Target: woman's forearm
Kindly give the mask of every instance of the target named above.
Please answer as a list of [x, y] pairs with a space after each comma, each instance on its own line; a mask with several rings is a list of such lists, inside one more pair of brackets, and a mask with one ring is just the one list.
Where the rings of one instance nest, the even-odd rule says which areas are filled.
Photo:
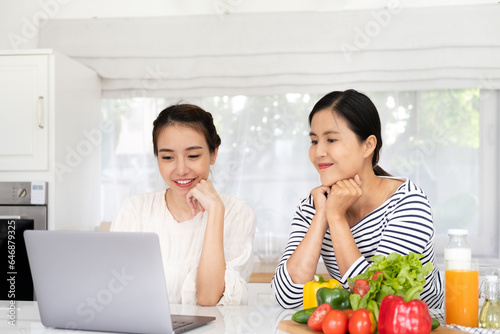
[[323, 241], [327, 228], [325, 221], [322, 214], [316, 214], [313, 219], [309, 228], [306, 234], [294, 252], [287, 261], [287, 266], [288, 272], [293, 282], [297, 284], [302, 284], [312, 280], [316, 271]]
[[328, 221], [332, 243], [338, 268], [342, 277], [361, 255], [361, 253], [356, 244], [346, 219], [342, 216], [338, 216], [334, 217], [328, 217]]
[[224, 229], [224, 207], [209, 213], [205, 235], [196, 278], [197, 296], [198, 303], [203, 306], [212, 306], [217, 304], [221, 298], [225, 289], [225, 274], [226, 266], [224, 254], [224, 245], [223, 241]]

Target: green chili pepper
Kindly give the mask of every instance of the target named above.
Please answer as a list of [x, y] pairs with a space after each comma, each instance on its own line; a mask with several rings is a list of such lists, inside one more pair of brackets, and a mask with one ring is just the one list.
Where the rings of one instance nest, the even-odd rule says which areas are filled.
[[318, 290], [316, 296], [318, 305], [325, 303], [329, 303], [332, 307], [334, 309], [342, 310], [351, 309], [350, 298], [351, 293], [349, 290], [338, 287], [334, 288], [329, 288], [323, 287]]

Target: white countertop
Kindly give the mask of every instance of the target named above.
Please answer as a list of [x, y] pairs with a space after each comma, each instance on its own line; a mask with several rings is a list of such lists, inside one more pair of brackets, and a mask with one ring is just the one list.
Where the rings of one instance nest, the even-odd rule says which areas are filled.
[[[192, 305], [170, 305], [172, 314], [201, 315], [215, 316], [216, 320], [210, 324], [188, 331], [187, 333], [204, 333], [208, 334], [219, 333], [286, 333], [277, 329], [278, 325], [281, 320], [290, 319], [293, 314], [297, 310], [285, 310], [280, 307], [275, 305], [269, 306], [264, 305], [254, 306], [232, 306], [204, 307]], [[100, 332], [83, 331], [79, 332], [70, 330], [48, 328], [44, 327], [40, 321], [39, 311], [36, 302], [28, 301], [17, 301], [15, 311], [15, 326], [10, 325], [8, 317], [10, 312], [8, 301], [0, 301], [0, 333], [5, 334], [47, 334], [78, 333], [87, 334]]]

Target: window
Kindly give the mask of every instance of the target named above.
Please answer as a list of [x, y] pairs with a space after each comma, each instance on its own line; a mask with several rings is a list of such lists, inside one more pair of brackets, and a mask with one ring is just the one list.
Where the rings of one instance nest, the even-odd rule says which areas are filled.
[[[450, 228], [468, 228], [475, 257], [498, 258], [499, 231], [497, 226], [498, 204], [498, 142], [496, 106], [496, 93], [469, 89], [408, 92], [377, 92], [368, 94], [378, 108], [381, 117], [384, 143], [379, 164], [392, 175], [409, 177], [426, 191], [433, 208], [436, 230], [436, 252], [441, 256], [448, 238], [445, 231]], [[258, 217], [255, 245], [256, 255], [268, 260], [278, 257], [287, 240], [289, 227], [298, 202], [319, 184], [319, 178], [308, 157], [309, 141], [308, 113], [322, 94], [290, 94], [259, 96], [208, 97], [189, 101], [211, 112], [222, 140], [218, 158], [210, 176], [217, 189], [247, 201]], [[161, 98], [136, 98], [132, 99], [104, 99], [102, 105], [103, 119], [114, 124], [114, 133], [107, 133], [103, 141], [102, 178], [103, 220], [112, 220], [124, 198], [134, 194], [162, 189], [166, 187], [158, 172], [152, 149], [151, 138], [152, 122], [164, 107], [177, 102]]]

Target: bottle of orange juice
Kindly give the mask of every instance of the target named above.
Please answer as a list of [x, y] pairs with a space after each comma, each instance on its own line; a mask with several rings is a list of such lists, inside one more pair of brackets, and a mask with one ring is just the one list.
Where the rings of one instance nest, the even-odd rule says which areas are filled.
[[445, 269], [445, 314], [446, 324], [454, 324], [469, 327], [478, 327], [479, 281], [479, 269], [477, 263], [471, 259], [471, 249], [467, 241], [468, 230], [458, 229], [448, 229], [449, 242], [444, 251]]

